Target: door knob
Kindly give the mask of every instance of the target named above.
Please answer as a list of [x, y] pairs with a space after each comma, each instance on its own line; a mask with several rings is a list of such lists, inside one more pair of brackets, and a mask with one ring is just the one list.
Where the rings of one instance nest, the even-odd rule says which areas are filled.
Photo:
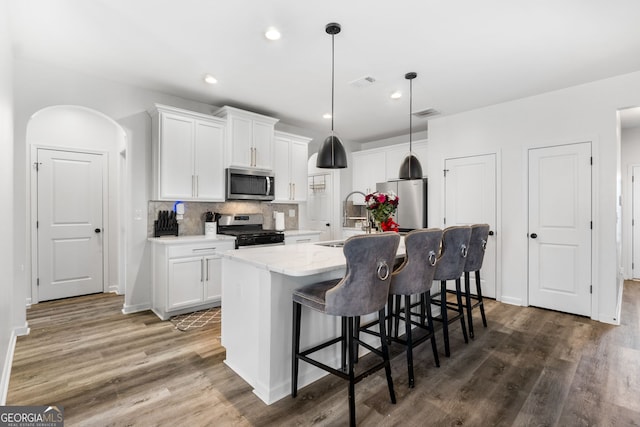
[[495, 235], [494, 234], [494, 231], [492, 230], [490, 230], [488, 234], [491, 236]]
[[93, 231], [96, 233], [100, 233], [101, 231], [101, 229], [99, 228], [97, 228]]
[[532, 239], [536, 239], [538, 237], [536, 233], [531, 233], [530, 236]]
[[330, 223], [326, 223], [325, 226], [329, 227], [330, 225]]

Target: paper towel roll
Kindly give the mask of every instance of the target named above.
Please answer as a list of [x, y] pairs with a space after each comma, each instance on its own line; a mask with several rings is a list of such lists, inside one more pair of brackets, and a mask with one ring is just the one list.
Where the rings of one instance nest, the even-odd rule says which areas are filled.
[[279, 231], [284, 231], [285, 229], [285, 221], [284, 212], [275, 212], [275, 229]]
[[205, 235], [208, 236], [216, 236], [217, 234], [217, 222], [205, 222]]

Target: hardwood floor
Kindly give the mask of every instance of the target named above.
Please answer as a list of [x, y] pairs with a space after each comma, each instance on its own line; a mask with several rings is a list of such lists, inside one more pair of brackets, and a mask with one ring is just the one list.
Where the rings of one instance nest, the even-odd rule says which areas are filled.
[[[181, 332], [149, 312], [121, 315], [122, 297], [111, 295], [95, 295], [37, 304], [27, 312], [31, 335], [18, 338], [6, 405], [63, 405], [66, 425], [103, 426], [197, 426], [346, 425], [348, 418], [346, 383], [330, 375], [301, 390], [296, 400], [288, 397], [268, 407], [256, 397], [247, 384], [222, 363], [226, 354], [219, 340], [220, 326]], [[362, 426], [491, 426], [640, 426], [640, 282], [625, 282], [621, 326], [606, 325], [581, 317], [534, 308], [517, 307], [486, 300], [489, 328], [483, 328], [477, 316], [476, 339], [464, 345], [458, 325], [450, 330], [452, 357], [444, 358], [441, 334], [438, 342], [441, 355], [441, 368], [434, 367], [430, 345], [424, 343], [414, 351], [416, 387], [408, 390], [405, 358], [401, 347], [393, 343], [393, 374], [398, 404], [390, 404], [383, 370], [356, 385], [357, 419]]]

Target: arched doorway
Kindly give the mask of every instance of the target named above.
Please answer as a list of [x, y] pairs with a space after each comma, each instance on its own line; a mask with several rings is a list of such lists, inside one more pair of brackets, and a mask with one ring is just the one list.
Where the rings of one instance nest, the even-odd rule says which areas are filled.
[[[124, 258], [122, 254], [125, 231], [121, 219], [123, 198], [121, 176], [125, 176], [127, 138], [124, 129], [112, 119], [100, 112], [82, 106], [63, 105], [44, 108], [33, 115], [27, 125], [26, 142], [29, 148], [30, 196], [28, 200], [31, 222], [30, 232], [31, 276], [31, 302], [35, 303], [45, 299], [53, 299], [85, 292], [125, 292], [125, 284], [121, 282]], [[85, 235], [73, 236], [54, 236], [50, 241], [48, 250], [43, 250], [43, 229], [58, 226], [66, 232], [74, 227], [82, 228], [83, 223]], [[46, 298], [41, 298], [38, 283], [44, 273], [40, 267], [51, 268], [51, 260], [60, 264], [54, 267], [59, 274], [48, 275], [56, 289], [69, 288], [61, 293], [41, 291]], [[54, 181], [53, 185], [38, 185], [39, 175], [43, 173], [42, 159], [50, 159], [53, 153], [57, 163], [49, 165], [45, 180]], [[88, 251], [99, 252], [99, 266], [88, 272], [83, 266]], [[99, 224], [92, 224], [86, 215], [89, 204], [86, 199], [93, 199], [101, 204], [91, 209], [99, 211]], [[94, 282], [90, 287], [76, 286], [90, 275], [102, 273], [98, 285]], [[94, 185], [91, 189], [82, 182], [83, 176], [93, 176]], [[91, 164], [99, 164], [98, 171], [89, 172]], [[46, 204], [49, 213], [43, 214]], [[42, 191], [49, 191], [44, 199]], [[42, 257], [52, 257], [44, 262]]]

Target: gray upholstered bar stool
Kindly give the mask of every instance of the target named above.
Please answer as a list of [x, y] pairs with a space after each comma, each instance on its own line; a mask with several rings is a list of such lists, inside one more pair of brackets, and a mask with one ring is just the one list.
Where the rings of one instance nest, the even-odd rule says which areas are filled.
[[[409, 384], [410, 388], [414, 388], [413, 348], [430, 338], [435, 363], [439, 368], [439, 360], [431, 310], [431, 304], [430, 293], [435, 274], [438, 254], [444, 230], [435, 229], [422, 229], [409, 232], [405, 237], [405, 262], [392, 273], [391, 283], [389, 294], [395, 298], [395, 310], [388, 309], [395, 322], [396, 335], [391, 339], [406, 346], [406, 353]], [[405, 332], [404, 339], [397, 337], [399, 320], [403, 320], [405, 324]], [[416, 339], [413, 338], [412, 326], [423, 329], [427, 333]], [[416, 313], [411, 311], [411, 307], [418, 305], [426, 310], [426, 316], [424, 312]], [[411, 295], [419, 295], [419, 303], [411, 304]], [[420, 322], [413, 321], [412, 316], [419, 316]], [[404, 308], [400, 307], [402, 297], [404, 297]], [[427, 324], [423, 323], [426, 317]]]
[[[354, 236], [346, 240], [343, 250], [346, 260], [346, 272], [343, 278], [308, 285], [293, 291], [293, 318], [291, 395], [296, 398], [299, 360], [302, 360], [337, 376], [349, 381], [348, 392], [350, 425], [355, 426], [355, 384], [380, 368], [385, 367], [387, 381], [391, 402], [395, 404], [395, 396], [391, 374], [387, 341], [385, 330], [384, 311], [387, 300], [392, 269], [400, 239], [398, 233], [385, 233]], [[328, 315], [341, 316], [342, 335], [300, 352], [301, 314], [302, 305]], [[381, 350], [357, 339], [356, 318], [378, 312]], [[308, 356], [312, 353], [338, 343], [342, 343], [342, 366], [338, 370]], [[356, 353], [358, 345], [362, 345], [373, 353], [381, 357], [382, 361], [356, 375], [355, 370]]]
[[[468, 343], [468, 339], [464, 315], [464, 307], [462, 302], [461, 285], [461, 279], [464, 269], [471, 232], [470, 226], [453, 226], [445, 229], [443, 233], [441, 253], [437, 262], [434, 280], [440, 281], [441, 287], [439, 296], [433, 300], [439, 302], [441, 313], [434, 320], [441, 322], [445, 347], [445, 356], [450, 357], [449, 334], [448, 325], [459, 319], [460, 321], [465, 343]], [[446, 285], [448, 280], [455, 280], [456, 288], [456, 302], [448, 302]], [[449, 316], [448, 310], [455, 311], [455, 315]]]
[[[470, 337], [474, 339], [474, 333], [472, 317], [472, 308], [479, 307], [484, 328], [487, 324], [484, 308], [480, 276], [480, 270], [482, 266], [487, 243], [490, 229], [489, 224], [475, 224], [471, 226], [471, 235], [464, 270], [465, 296], [465, 306], [467, 313], [467, 319]], [[476, 294], [471, 293], [470, 273], [475, 272], [475, 276]]]

